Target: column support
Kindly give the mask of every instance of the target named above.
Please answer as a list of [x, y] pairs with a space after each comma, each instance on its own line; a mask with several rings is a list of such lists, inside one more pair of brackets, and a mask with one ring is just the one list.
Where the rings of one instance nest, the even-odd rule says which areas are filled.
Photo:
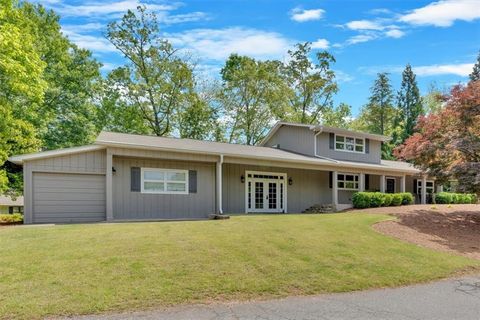
[[380, 178], [380, 192], [385, 193], [385, 175], [381, 175]]
[[400, 192], [403, 192], [401, 193], [405, 192], [406, 188], [406, 176], [402, 176], [400, 179]]
[[113, 156], [112, 152], [108, 149], [107, 148], [106, 155], [106, 220], [108, 221], [112, 221], [113, 219], [113, 189], [112, 191], [113, 185], [113, 176], [112, 172], [113, 164]]
[[218, 162], [217, 160], [216, 167], [216, 191], [217, 209], [217, 213], [219, 214], [223, 214], [222, 203], [222, 191], [223, 193], [222, 186], [222, 173], [223, 155], [220, 155], [220, 158]]
[[361, 192], [365, 191], [365, 175], [364, 173], [360, 173], [359, 178], [359, 191]]
[[421, 193], [421, 204], [426, 204], [426, 176], [422, 176], [422, 180]]
[[337, 210], [338, 204], [338, 189], [337, 176], [338, 172], [337, 171], [333, 171], [332, 174], [332, 205], [334, 206], [334, 210]]
[[443, 185], [440, 185], [440, 184], [436, 186], [436, 189], [437, 193], [443, 192]]

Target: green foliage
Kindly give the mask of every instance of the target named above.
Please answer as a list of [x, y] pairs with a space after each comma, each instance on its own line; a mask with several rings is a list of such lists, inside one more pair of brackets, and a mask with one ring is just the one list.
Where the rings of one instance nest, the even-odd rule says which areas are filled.
[[394, 127], [398, 130], [394, 132], [393, 139], [395, 144], [403, 143], [403, 141], [414, 133], [414, 129], [416, 125], [418, 117], [424, 113], [422, 102], [417, 84], [416, 77], [412, 70], [410, 64], [407, 64], [405, 69], [402, 74], [402, 81], [400, 89], [397, 96], [397, 113], [394, 122]]
[[397, 194], [393, 194], [392, 198], [391, 205], [396, 206], [402, 205], [403, 201], [403, 195], [399, 193], [395, 193]]
[[480, 50], [478, 54], [477, 60], [474, 66], [471, 74], [469, 75], [470, 81], [480, 81]]
[[352, 200], [354, 208], [365, 208], [387, 206], [396, 206], [409, 204], [413, 204], [413, 195], [410, 193], [395, 193], [391, 194], [378, 192], [357, 192], [353, 195]]
[[477, 203], [477, 195], [475, 194], [454, 193], [446, 192], [440, 192], [435, 195], [435, 203], [440, 204], [472, 204]]
[[350, 105], [344, 103], [340, 103], [337, 107], [329, 106], [323, 108], [321, 116], [321, 122], [323, 125], [346, 129], [350, 128], [351, 124], [352, 114]]
[[224, 108], [225, 114], [229, 120], [229, 136], [228, 141], [242, 143], [249, 145], [253, 145], [259, 142], [267, 133], [269, 124], [276, 118], [281, 118], [285, 111], [286, 105], [285, 93], [289, 90], [288, 89], [280, 74], [281, 63], [277, 61], [259, 61], [249, 57], [232, 54], [228, 59], [221, 71], [222, 81], [222, 87], [218, 94], [218, 99], [220, 103]]
[[291, 90], [290, 105], [291, 112], [288, 116], [287, 120], [303, 123], [318, 123], [322, 118], [324, 112], [332, 112], [333, 97], [338, 91], [338, 87], [335, 81], [335, 73], [331, 68], [331, 64], [335, 63], [335, 58], [326, 51], [315, 53], [316, 62], [310, 59], [311, 47], [310, 42], [296, 44], [295, 49], [288, 51], [289, 57], [288, 62], [284, 67], [284, 75]]
[[16, 214], [0, 214], [0, 224], [7, 224], [22, 223], [23, 221], [23, 215], [19, 213], [14, 213]]
[[406, 205], [413, 204], [414, 202], [414, 198], [412, 194], [408, 192], [403, 192], [405, 193], [400, 193], [402, 196], [402, 205]]

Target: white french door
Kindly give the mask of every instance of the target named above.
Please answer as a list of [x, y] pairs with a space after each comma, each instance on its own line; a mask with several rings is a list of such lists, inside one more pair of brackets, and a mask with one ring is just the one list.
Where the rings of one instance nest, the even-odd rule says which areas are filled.
[[260, 172], [246, 171], [246, 212], [255, 212], [276, 213], [285, 212], [286, 202], [286, 174], [276, 173]]

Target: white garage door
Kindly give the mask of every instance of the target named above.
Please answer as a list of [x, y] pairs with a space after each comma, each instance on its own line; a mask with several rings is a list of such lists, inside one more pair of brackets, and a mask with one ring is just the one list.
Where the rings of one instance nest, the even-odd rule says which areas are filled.
[[101, 221], [105, 220], [105, 175], [79, 174], [50, 173], [33, 173], [33, 223], [57, 223], [88, 222]]

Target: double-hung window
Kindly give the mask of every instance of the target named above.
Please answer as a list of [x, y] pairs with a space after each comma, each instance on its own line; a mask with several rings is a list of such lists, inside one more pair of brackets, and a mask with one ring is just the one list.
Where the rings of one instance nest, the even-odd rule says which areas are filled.
[[[427, 180], [426, 183], [426, 193], [429, 194], [433, 194], [434, 192], [434, 181], [432, 180]], [[420, 194], [422, 193], [422, 180], [417, 180], [417, 193]]]
[[167, 169], [153, 168], [141, 168], [141, 192], [144, 193], [173, 194], [188, 194], [188, 170]]
[[339, 135], [335, 135], [335, 150], [352, 152], [363, 153], [364, 153], [365, 147], [365, 139], [345, 136]]
[[339, 190], [358, 190], [359, 188], [359, 176], [358, 174], [338, 173], [337, 178], [337, 185]]

